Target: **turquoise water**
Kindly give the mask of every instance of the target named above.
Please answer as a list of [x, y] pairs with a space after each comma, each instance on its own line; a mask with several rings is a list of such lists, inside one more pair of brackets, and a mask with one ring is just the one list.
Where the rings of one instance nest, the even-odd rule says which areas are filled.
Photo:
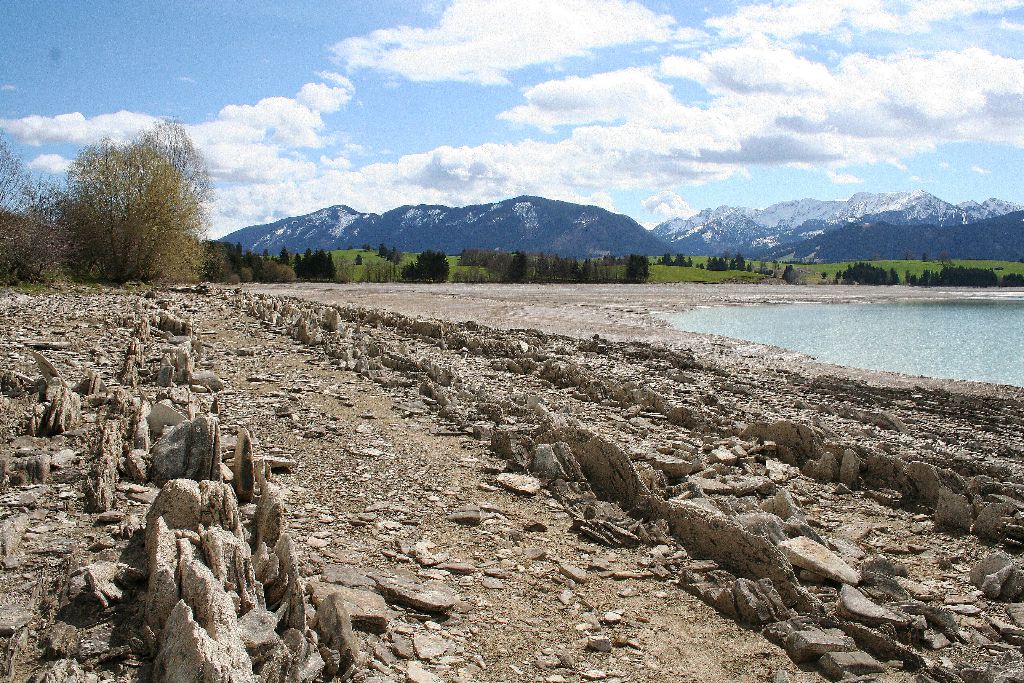
[[1024, 299], [1009, 299], [865, 304], [802, 304], [708, 307], [666, 316], [670, 323], [681, 330], [725, 336], [769, 344], [802, 353], [832, 364], [941, 378], [972, 380], [1024, 386]]

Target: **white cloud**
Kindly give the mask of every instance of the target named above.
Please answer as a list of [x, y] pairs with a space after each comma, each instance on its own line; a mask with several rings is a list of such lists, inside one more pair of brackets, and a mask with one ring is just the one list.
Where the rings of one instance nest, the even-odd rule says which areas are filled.
[[991, 171], [985, 168], [978, 165], [973, 165], [970, 170], [975, 173], [981, 175], [987, 175], [991, 173]]
[[334, 87], [321, 83], [308, 83], [302, 86], [296, 98], [300, 102], [314, 111], [325, 113], [332, 113], [339, 110], [350, 101], [354, 92], [354, 87], [350, 81], [344, 78], [344, 83], [339, 83], [339, 87]]
[[1005, 18], [1003, 18], [1000, 23], [1000, 28], [1005, 30], [1016, 31], [1024, 31], [1024, 23], [1013, 22]]
[[687, 218], [698, 213], [679, 195], [671, 191], [663, 191], [644, 199], [641, 203], [646, 210], [656, 215], [666, 218]]
[[524, 93], [527, 104], [518, 106], [499, 114], [499, 118], [520, 124], [526, 124], [550, 131], [557, 126], [644, 119], [666, 120], [682, 108], [672, 95], [671, 86], [654, 78], [651, 69], [631, 68], [619, 71], [602, 73], [587, 77], [572, 76], [562, 80], [544, 82], [527, 89]]
[[740, 37], [764, 35], [782, 39], [790, 39], [806, 35], [836, 36], [845, 33], [861, 33], [877, 31], [901, 34], [923, 33], [929, 31], [934, 23], [982, 14], [995, 14], [1024, 5], [1023, 0], [905, 0], [898, 2], [883, 0], [831, 0], [825, 3], [818, 0], [775, 0], [777, 1], [741, 6], [734, 14], [710, 18], [706, 23], [725, 37]]
[[177, 76], [177, 80], [184, 83], [194, 84], [196, 82], [194, 78], [186, 75]]
[[150, 115], [124, 111], [86, 118], [82, 113], [76, 112], [49, 117], [34, 115], [16, 119], [0, 119], [0, 128], [6, 131], [23, 143], [34, 146], [46, 144], [63, 143], [82, 145], [92, 144], [106, 138], [121, 142], [130, 140], [143, 130], [154, 125], [159, 119]]
[[826, 173], [833, 184], [841, 185], [842, 184], [859, 184], [864, 183], [864, 179], [852, 174], [839, 172], [831, 169], [827, 169]]
[[693, 40], [694, 32], [677, 30], [673, 17], [654, 13], [637, 2], [620, 0], [455, 0], [444, 11], [435, 27], [425, 28], [401, 27], [377, 30], [366, 36], [349, 38], [336, 44], [332, 50], [337, 59], [350, 69], [369, 68], [399, 75], [414, 81], [462, 81], [486, 84], [506, 84], [509, 72], [535, 65], [559, 62], [567, 58], [588, 56], [595, 49], [641, 43], [661, 43], [676, 39]]
[[0, 87], [0, 92], [13, 92], [17, 90], [16, 86], [12, 84], [2, 84]]
[[57, 154], [43, 154], [36, 157], [27, 163], [28, 168], [34, 170], [57, 175], [65, 173], [70, 166], [71, 160], [65, 158]]

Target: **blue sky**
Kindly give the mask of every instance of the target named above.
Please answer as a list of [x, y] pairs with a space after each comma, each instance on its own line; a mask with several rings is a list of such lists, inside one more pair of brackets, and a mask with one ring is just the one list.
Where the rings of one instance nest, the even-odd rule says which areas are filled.
[[923, 189], [951, 201], [996, 197], [1024, 203], [1020, 174], [1024, 153], [1024, 0], [859, 0], [708, 3], [614, 0], [488, 0], [248, 3], [223, 2], [129, 3], [4, 2], [0, 36], [0, 130], [36, 173], [59, 176], [80, 148], [106, 137], [127, 141], [163, 117], [183, 122], [207, 157], [218, 190], [211, 209], [212, 235], [337, 203], [375, 212], [410, 203], [468, 204], [530, 194], [603, 205], [648, 224], [722, 204], [752, 206], [805, 197], [840, 199], [855, 193]]

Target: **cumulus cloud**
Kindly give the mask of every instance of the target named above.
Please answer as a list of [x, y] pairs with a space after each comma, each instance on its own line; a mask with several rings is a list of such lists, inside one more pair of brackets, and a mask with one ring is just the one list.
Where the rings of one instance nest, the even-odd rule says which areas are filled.
[[49, 117], [34, 115], [16, 119], [0, 119], [0, 127], [23, 143], [34, 146], [46, 144], [65, 143], [80, 145], [93, 144], [105, 138], [120, 142], [130, 140], [143, 130], [152, 126], [160, 120], [156, 117], [136, 112], [121, 111], [87, 118], [83, 114], [76, 112]]
[[17, 90], [16, 86], [13, 84], [2, 84], [0, 87], [0, 92], [13, 92]]
[[506, 84], [509, 72], [535, 65], [559, 62], [567, 58], [587, 56], [597, 49], [623, 45], [693, 39], [693, 32], [679, 30], [672, 16], [654, 13], [636, 1], [620, 0], [454, 0], [444, 11], [435, 27], [427, 28], [401, 27], [377, 30], [366, 36], [350, 38], [335, 44], [333, 52], [338, 61], [351, 69], [368, 68], [399, 75], [414, 81], [462, 81], [486, 84]]
[[775, 0], [777, 1], [740, 6], [733, 14], [710, 18], [706, 23], [725, 37], [740, 37], [762, 35], [785, 39], [808, 35], [840, 34], [845, 31], [859, 33], [878, 31], [901, 34], [923, 33], [929, 31], [934, 23], [981, 14], [996, 14], [1024, 5], [1023, 0], [905, 0], [898, 2], [883, 0], [831, 0], [827, 3], [816, 0]]
[[671, 191], [663, 191], [646, 198], [640, 203], [649, 212], [665, 218], [688, 218], [698, 213], [679, 195]]
[[71, 161], [58, 154], [42, 154], [28, 162], [27, 167], [32, 170], [53, 174], [62, 174], [66, 172], [71, 165]]

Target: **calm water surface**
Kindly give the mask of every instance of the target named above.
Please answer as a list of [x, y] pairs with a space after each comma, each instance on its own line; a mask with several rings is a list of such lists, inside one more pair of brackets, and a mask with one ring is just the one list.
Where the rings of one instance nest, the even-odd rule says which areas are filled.
[[949, 301], [865, 304], [803, 304], [708, 307], [666, 316], [668, 321], [680, 330], [725, 336], [769, 344], [800, 352], [832, 364], [942, 378], [972, 380], [1024, 386], [1024, 298], [998, 300], [959, 300]]

